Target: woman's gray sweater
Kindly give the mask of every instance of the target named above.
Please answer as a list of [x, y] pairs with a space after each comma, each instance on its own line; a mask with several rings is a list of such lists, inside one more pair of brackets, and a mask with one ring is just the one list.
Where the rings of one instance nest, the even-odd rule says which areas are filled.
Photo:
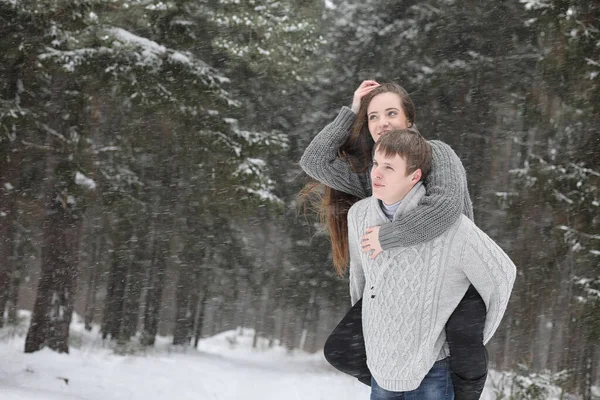
[[[381, 246], [385, 250], [396, 247], [409, 246], [429, 241], [439, 236], [451, 227], [462, 214], [473, 220], [472, 205], [468, 191], [466, 175], [463, 165], [451, 147], [440, 141], [429, 140], [433, 154], [432, 170], [425, 181], [427, 193], [412, 212], [381, 226], [379, 237]], [[348, 162], [339, 158], [338, 151], [348, 137], [356, 116], [354, 112], [346, 107], [342, 107], [336, 119], [322, 130], [307, 147], [300, 161], [300, 166], [312, 178], [332, 188], [358, 197], [362, 199], [371, 195], [370, 174], [358, 174], [352, 171]]]

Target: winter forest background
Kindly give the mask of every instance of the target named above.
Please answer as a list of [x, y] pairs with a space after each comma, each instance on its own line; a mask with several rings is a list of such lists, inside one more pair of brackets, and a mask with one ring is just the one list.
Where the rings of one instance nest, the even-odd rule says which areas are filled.
[[45, 347], [68, 353], [72, 312], [83, 316], [87, 328], [99, 323], [103, 337], [118, 346], [154, 346], [157, 335], [170, 336], [174, 345], [192, 346], [203, 338], [241, 326], [255, 329], [255, 336], [311, 352], [320, 351], [326, 337], [349, 306], [347, 279], [335, 276], [327, 240], [310, 209], [306, 214], [297, 204], [297, 194], [308, 180], [297, 164], [305, 146], [352, 98], [353, 91], [363, 79], [394, 80], [406, 88], [417, 105], [417, 123], [424, 136], [448, 142], [464, 161], [478, 225], [506, 250], [519, 270], [509, 309], [489, 349], [492, 368], [530, 375], [546, 369], [566, 391], [591, 399], [591, 387], [600, 383], [600, 4], [595, 0], [324, 0], [181, 0], [161, 2], [146, 0], [0, 0], [0, 311], [0, 325], [18, 324], [18, 309], [33, 310], [24, 350], [33, 353]]

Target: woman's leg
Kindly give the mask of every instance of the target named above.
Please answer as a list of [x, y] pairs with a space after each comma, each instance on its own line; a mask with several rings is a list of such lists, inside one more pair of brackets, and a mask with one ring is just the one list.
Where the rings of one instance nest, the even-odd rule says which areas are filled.
[[327, 340], [324, 347], [324, 353], [325, 357], [330, 364], [337, 369], [356, 378], [361, 382], [367, 385], [371, 386], [371, 374], [367, 366], [366, 359], [366, 352], [362, 327], [362, 298], [352, 308], [346, 315], [330, 335]]
[[487, 374], [487, 366], [488, 360], [487, 351], [483, 343], [483, 334], [486, 316], [486, 307], [483, 300], [475, 288], [471, 285], [463, 298], [449, 319], [446, 326], [446, 334], [450, 352], [450, 367], [455, 396], [456, 400], [475, 400], [479, 399], [483, 390]]
[[446, 358], [435, 363], [423, 380], [418, 388], [412, 391], [405, 392], [405, 400], [455, 400], [449, 364], [449, 358]]

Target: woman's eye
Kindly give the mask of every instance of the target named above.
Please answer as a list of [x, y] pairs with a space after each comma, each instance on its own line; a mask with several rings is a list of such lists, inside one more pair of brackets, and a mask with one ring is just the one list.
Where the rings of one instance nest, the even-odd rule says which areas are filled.
[[377, 118], [376, 117], [375, 115], [371, 115], [370, 117], [369, 115], [369, 120], [373, 120]]
[[386, 166], [386, 169], [394, 171], [393, 170], [393, 168], [388, 166], [387, 168]]
[[397, 114], [397, 112], [395, 111], [390, 111], [388, 115], [391, 116], [396, 116]]

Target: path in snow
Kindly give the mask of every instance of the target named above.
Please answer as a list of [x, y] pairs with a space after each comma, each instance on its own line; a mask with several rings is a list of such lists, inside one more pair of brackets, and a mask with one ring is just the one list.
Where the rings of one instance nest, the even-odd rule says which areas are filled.
[[[32, 354], [23, 354], [25, 329], [0, 336], [0, 400], [61, 400], [74, 399], [97, 400], [154, 400], [171, 398], [179, 400], [251, 400], [255, 399], [268, 400], [318, 400], [322, 399], [365, 400], [369, 399], [369, 388], [355, 380], [332, 369], [320, 353], [312, 355], [297, 351], [291, 354], [281, 347], [269, 348], [259, 341], [259, 349], [251, 349], [252, 331], [247, 330], [241, 336], [232, 330], [201, 341], [198, 350], [190, 349], [185, 352], [170, 346], [170, 338], [158, 338], [155, 349], [133, 355], [115, 355], [108, 342], [101, 341], [97, 328], [92, 333], [84, 331], [80, 319], [74, 318], [72, 329], [72, 343], [78, 343], [77, 348], [73, 346], [69, 355], [56, 353], [46, 349]], [[494, 398], [489, 387], [482, 399], [489, 400]]]

